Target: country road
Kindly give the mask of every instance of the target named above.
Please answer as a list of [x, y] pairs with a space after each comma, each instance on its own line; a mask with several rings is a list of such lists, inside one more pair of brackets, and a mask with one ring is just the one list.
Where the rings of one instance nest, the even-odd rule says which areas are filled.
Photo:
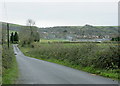
[[18, 63], [19, 70], [20, 76], [19, 74], [18, 84], [118, 84], [118, 82], [111, 79], [106, 78], [99, 76], [95, 75], [85, 72], [74, 69], [64, 66], [49, 62], [41, 60], [40, 60], [26, 56], [21, 52], [17, 46], [18, 45], [13, 45], [14, 51], [16, 54], [17, 61]]

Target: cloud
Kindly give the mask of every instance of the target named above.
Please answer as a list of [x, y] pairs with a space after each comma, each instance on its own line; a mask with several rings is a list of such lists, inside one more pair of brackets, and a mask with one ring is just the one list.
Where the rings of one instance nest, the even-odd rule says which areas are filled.
[[7, 4], [6, 2], [7, 14], [7, 21], [10, 22], [21, 24], [26, 24], [26, 20], [30, 18], [36, 21], [36, 25], [40, 27], [57, 26], [69, 26], [73, 25], [74, 26], [83, 25], [87, 23], [94, 25], [117, 25], [118, 13], [118, 9], [117, 5], [119, 4], [112, 2], [78, 2], [80, 3], [76, 2], [71, 3], [67, 2], [60, 2], [62, 3], [56, 2], [36, 2], [32, 3], [18, 2], [8, 2]]

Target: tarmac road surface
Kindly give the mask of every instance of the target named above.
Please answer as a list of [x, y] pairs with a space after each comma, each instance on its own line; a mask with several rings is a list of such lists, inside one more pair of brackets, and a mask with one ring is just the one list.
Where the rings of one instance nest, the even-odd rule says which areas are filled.
[[26, 56], [21, 52], [17, 46], [18, 45], [13, 45], [14, 51], [14, 52], [16, 55], [17, 60], [18, 64], [19, 70], [20, 75], [18, 80], [18, 84], [118, 84], [118, 81], [117, 81], [107, 78], [96, 75], [81, 71], [71, 68], [57, 64], [41, 60], [40, 60]]

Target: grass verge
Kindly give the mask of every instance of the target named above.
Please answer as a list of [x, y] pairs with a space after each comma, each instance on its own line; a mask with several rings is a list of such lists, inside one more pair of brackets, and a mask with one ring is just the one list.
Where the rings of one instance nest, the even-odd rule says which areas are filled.
[[[12, 45], [11, 45], [9, 50], [5, 50], [6, 53], [1, 56], [5, 58], [3, 58], [3, 68], [2, 69], [4, 70], [2, 71], [3, 73], [2, 73], [2, 84], [15, 84], [18, 77], [18, 65], [17, 65], [16, 57], [15, 56], [13, 51]], [[10, 57], [11, 59], [9, 59]], [[7, 49], [5, 48], [5, 49]], [[3, 51], [4, 52], [4, 50]], [[9, 60], [8, 60], [9, 59]]]

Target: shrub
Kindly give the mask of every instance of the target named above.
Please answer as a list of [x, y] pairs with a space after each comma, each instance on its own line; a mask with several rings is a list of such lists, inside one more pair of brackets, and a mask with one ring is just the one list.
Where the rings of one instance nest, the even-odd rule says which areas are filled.
[[86, 66], [95, 68], [110, 69], [117, 69], [118, 67], [119, 57], [118, 46], [113, 44], [107, 45], [108, 44], [103, 45], [105, 44], [98, 44], [100, 45], [93, 43], [71, 44], [56, 43], [54, 44], [55, 43], [47, 44], [43, 44], [33, 43], [32, 46], [31, 50], [30, 48], [29, 54], [36, 56], [34, 57], [39, 57], [43, 59], [55, 59], [63, 61], [65, 60], [69, 61], [70, 64], [83, 66], [84, 67], [88, 67]]

